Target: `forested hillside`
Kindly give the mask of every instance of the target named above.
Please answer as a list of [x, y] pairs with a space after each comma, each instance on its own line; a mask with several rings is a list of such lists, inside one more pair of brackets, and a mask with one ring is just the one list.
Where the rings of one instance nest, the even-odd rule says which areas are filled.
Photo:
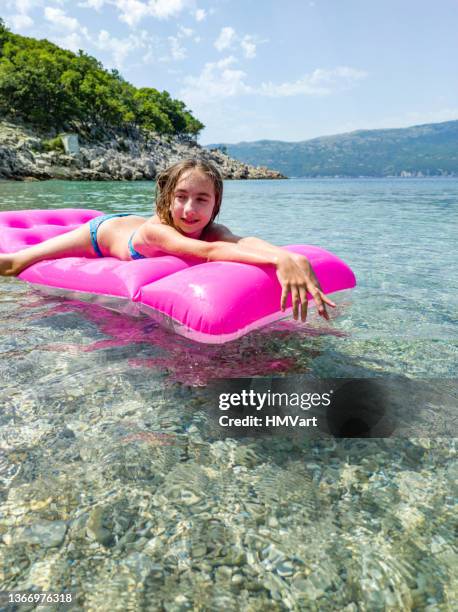
[[20, 120], [43, 131], [73, 130], [85, 135], [101, 137], [106, 129], [127, 130], [137, 128], [162, 134], [181, 135], [195, 138], [205, 126], [186, 108], [184, 102], [172, 98], [167, 91], [159, 91], [152, 87], [137, 88], [129, 83], [115, 70], [107, 71], [98, 60], [82, 51], [75, 53], [62, 49], [46, 40], [38, 40], [14, 34], [8, 30], [0, 18], [0, 116], [13, 121]]
[[429, 124], [399, 129], [364, 130], [332, 136], [327, 136], [299, 142], [289, 142], [266, 140], [233, 144], [224, 143], [207, 145], [207, 148], [218, 148], [238, 160], [255, 165], [265, 165], [290, 177], [331, 177], [338, 176], [347, 177], [372, 176], [376, 177], [391, 176], [431, 176], [458, 175], [458, 120], [443, 123]]

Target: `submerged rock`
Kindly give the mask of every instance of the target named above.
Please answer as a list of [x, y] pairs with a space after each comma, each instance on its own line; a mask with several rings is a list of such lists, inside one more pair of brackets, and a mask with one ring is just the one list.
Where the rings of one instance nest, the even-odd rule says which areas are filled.
[[44, 520], [27, 526], [16, 528], [4, 535], [3, 540], [7, 546], [20, 544], [37, 545], [42, 548], [49, 548], [59, 546], [62, 542], [65, 536], [67, 529], [67, 525], [66, 521], [59, 520], [55, 521], [48, 521]]
[[104, 508], [100, 507], [95, 507], [90, 514], [86, 526], [86, 532], [89, 538], [94, 540], [106, 547], [112, 546], [114, 543], [114, 537], [112, 531], [106, 527], [105, 523], [106, 519]]

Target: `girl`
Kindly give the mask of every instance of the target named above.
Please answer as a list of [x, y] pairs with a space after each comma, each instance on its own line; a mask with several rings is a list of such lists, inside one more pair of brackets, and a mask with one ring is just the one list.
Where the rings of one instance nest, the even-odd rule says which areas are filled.
[[174, 164], [158, 176], [156, 192], [156, 215], [147, 220], [134, 214], [124, 213], [99, 216], [78, 228], [15, 253], [0, 255], [0, 275], [14, 276], [32, 264], [42, 260], [66, 257], [99, 257], [110, 256], [125, 260], [136, 259], [169, 254], [199, 258], [208, 261], [228, 261], [275, 266], [277, 277], [282, 288], [281, 309], [285, 310], [288, 294], [291, 293], [294, 319], [298, 320], [299, 308], [303, 322], [307, 317], [307, 291], [311, 294], [317, 305], [320, 316], [329, 319], [325, 304], [335, 308], [334, 303], [324, 295], [309, 262], [304, 256], [291, 253], [257, 238], [236, 236], [225, 226], [214, 222], [222, 204], [223, 182], [219, 170], [211, 163], [203, 160], [189, 159]]

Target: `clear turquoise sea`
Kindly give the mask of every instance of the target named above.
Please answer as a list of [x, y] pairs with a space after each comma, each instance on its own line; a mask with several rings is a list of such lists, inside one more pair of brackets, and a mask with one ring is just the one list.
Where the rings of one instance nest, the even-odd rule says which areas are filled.
[[[311, 313], [306, 326], [277, 325], [223, 346], [203, 346], [173, 335], [145, 319], [134, 319], [90, 305], [46, 296], [14, 279], [0, 278], [0, 583], [4, 589], [71, 591], [77, 596], [76, 610], [344, 610], [348, 612], [387, 610], [451, 611], [458, 607], [457, 555], [455, 525], [458, 472], [455, 438], [348, 439], [214, 438], [204, 391], [212, 377], [311, 375], [320, 378], [400, 376], [412, 379], [455, 379], [457, 374], [457, 292], [458, 179], [309, 180], [293, 179], [286, 181], [227, 181], [220, 220], [240, 235], [256, 235], [277, 244], [315, 244], [333, 251], [354, 269], [358, 285], [354, 290], [335, 295], [338, 306], [329, 325]], [[151, 215], [154, 189], [151, 183], [48, 182], [0, 182], [0, 210], [76, 207]]]

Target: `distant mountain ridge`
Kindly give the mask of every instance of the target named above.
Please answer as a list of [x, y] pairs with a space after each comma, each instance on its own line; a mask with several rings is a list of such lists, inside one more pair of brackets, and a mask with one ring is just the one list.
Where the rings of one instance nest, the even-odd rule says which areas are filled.
[[266, 166], [290, 177], [345, 177], [430, 176], [458, 176], [458, 120], [422, 125], [396, 129], [364, 130], [294, 142], [263, 140], [251, 142], [208, 144], [205, 148], [226, 150], [228, 155], [243, 162], [256, 166]]

